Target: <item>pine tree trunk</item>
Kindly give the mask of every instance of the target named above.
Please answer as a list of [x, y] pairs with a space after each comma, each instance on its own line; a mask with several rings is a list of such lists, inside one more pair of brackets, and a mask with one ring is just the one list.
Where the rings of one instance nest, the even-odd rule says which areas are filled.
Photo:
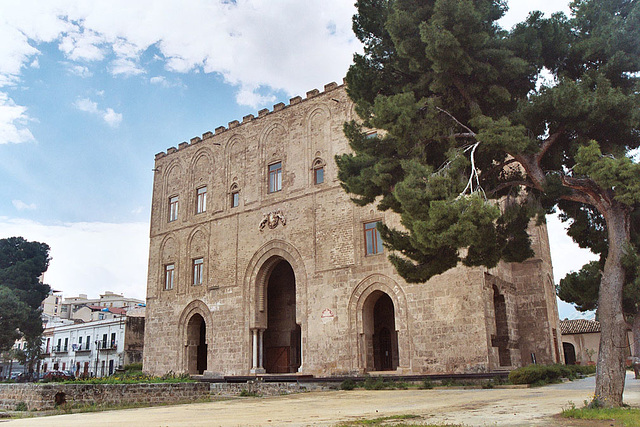
[[626, 325], [622, 309], [622, 293], [625, 277], [622, 261], [625, 246], [629, 241], [630, 237], [629, 216], [626, 208], [613, 201], [613, 206], [600, 212], [605, 216], [608, 232], [608, 243], [609, 249], [603, 272], [599, 295], [598, 314], [601, 327], [601, 334], [597, 364], [595, 398], [608, 407], [617, 407], [622, 405], [622, 396], [624, 388], [625, 372]]

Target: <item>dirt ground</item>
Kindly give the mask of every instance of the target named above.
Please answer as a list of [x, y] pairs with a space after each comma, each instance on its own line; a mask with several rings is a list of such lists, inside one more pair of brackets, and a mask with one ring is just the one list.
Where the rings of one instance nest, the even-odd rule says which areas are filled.
[[[414, 414], [423, 417], [410, 422], [452, 424], [472, 426], [612, 426], [612, 422], [608, 421], [599, 423], [570, 421], [557, 417], [563, 408], [569, 407], [572, 402], [578, 407], [593, 396], [595, 380], [591, 378], [539, 388], [519, 389], [462, 390], [454, 389], [437, 390], [345, 391], [314, 392], [269, 398], [249, 398], [205, 403], [54, 416], [7, 421], [7, 427], [30, 426], [74, 426], [91, 427], [120, 425], [145, 426], [331, 426], [341, 422], [404, 414]], [[640, 380], [636, 380], [628, 373], [624, 398], [625, 403], [636, 407], [640, 406]]]

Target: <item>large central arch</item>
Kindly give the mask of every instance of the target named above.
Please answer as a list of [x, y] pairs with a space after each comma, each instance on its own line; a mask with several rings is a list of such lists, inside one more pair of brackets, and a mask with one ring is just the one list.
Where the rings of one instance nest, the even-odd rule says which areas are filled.
[[307, 279], [304, 263], [297, 249], [290, 244], [280, 240], [272, 240], [259, 249], [250, 261], [245, 274], [245, 289], [249, 290], [250, 303], [249, 308], [247, 343], [252, 350], [249, 356], [251, 372], [258, 373], [262, 372], [281, 373], [302, 372], [304, 364], [304, 351], [302, 347], [303, 338], [306, 334], [306, 289]]
[[267, 281], [266, 303], [267, 321], [267, 326], [263, 333], [264, 363], [263, 367], [267, 373], [290, 373], [297, 372], [300, 365], [300, 327], [296, 320], [296, 314], [295, 277], [291, 266], [285, 259], [280, 259], [271, 272]]

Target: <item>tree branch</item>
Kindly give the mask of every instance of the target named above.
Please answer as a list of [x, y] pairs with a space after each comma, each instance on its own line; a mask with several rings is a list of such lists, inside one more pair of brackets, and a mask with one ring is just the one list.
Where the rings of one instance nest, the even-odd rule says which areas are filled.
[[466, 130], [473, 137], [477, 136], [475, 132], [474, 132], [468, 127], [462, 123], [455, 117], [452, 114], [445, 110], [441, 108], [436, 106], [435, 108], [439, 111], [447, 115], [448, 116], [460, 126]]
[[505, 182], [498, 185], [490, 191], [487, 194], [492, 195], [503, 189], [511, 187], [519, 186], [523, 186], [536, 189], [535, 184], [534, 186], [531, 182], [525, 181], [512, 181], [508, 182]]
[[543, 157], [547, 152], [557, 141], [564, 131], [563, 126], [557, 132], [549, 136], [542, 144], [538, 152], [535, 156], [535, 160], [539, 163]]

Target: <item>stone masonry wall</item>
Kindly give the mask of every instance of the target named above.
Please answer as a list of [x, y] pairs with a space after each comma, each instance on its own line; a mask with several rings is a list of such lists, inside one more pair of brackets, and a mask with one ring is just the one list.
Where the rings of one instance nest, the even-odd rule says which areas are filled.
[[[371, 372], [372, 337], [363, 314], [368, 302], [384, 293], [391, 298], [394, 309], [394, 338], [397, 334], [397, 373], [450, 373], [490, 371], [497, 368], [490, 338], [492, 293], [487, 291], [483, 268], [456, 267], [421, 284], [407, 284], [388, 261], [386, 253], [365, 255], [364, 223], [378, 220], [398, 228], [400, 218], [391, 212], [380, 212], [373, 206], [357, 207], [340, 187], [334, 157], [350, 150], [342, 129], [345, 122], [357, 118], [344, 86], [326, 84], [324, 92], [310, 91], [305, 99], [293, 97], [288, 106], [281, 104], [229, 124], [156, 155], [152, 208], [144, 358], [144, 370], [161, 376], [168, 371], [187, 372], [192, 346], [186, 334], [186, 323], [197, 313], [204, 319], [207, 366], [205, 376], [250, 375], [252, 366], [252, 332], [267, 328], [265, 308], [260, 309], [260, 295], [275, 259], [290, 263], [295, 277], [295, 321], [300, 327], [302, 362], [299, 372], [321, 376]], [[523, 331], [512, 330], [513, 346], [520, 345], [525, 355], [535, 346], [537, 354], [550, 354], [553, 309], [556, 303], [548, 284], [538, 284], [550, 267], [545, 230], [534, 236], [538, 259], [520, 268], [504, 262], [490, 271], [493, 276], [517, 286], [517, 291], [507, 295], [509, 326], [525, 325]], [[282, 166], [282, 191], [268, 193], [268, 166], [278, 161]], [[203, 284], [193, 286], [192, 263], [194, 259], [204, 258]], [[267, 213], [280, 211], [287, 223], [259, 229]], [[196, 214], [196, 189], [207, 186], [207, 211]], [[175, 288], [164, 290], [164, 266], [175, 264]], [[177, 196], [179, 200], [178, 220], [168, 221], [168, 200]], [[315, 164], [324, 164], [324, 183], [315, 184], [312, 170]], [[239, 206], [231, 206], [233, 192], [239, 192]], [[520, 363], [520, 357], [514, 357], [514, 367]]]
[[166, 383], [144, 384], [64, 384], [49, 383], [45, 384], [0, 384], [0, 408], [14, 411], [19, 402], [25, 402], [28, 410], [45, 410], [55, 408], [56, 404], [66, 403], [71, 404], [95, 404], [114, 405], [134, 403], [167, 404], [190, 401], [195, 401], [209, 396], [209, 384], [203, 383]]

